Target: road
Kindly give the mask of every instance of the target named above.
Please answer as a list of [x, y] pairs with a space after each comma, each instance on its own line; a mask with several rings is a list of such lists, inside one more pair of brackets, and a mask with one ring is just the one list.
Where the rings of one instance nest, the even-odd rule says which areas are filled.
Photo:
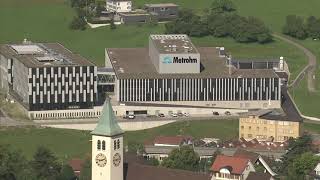
[[316, 84], [315, 75], [317, 62], [316, 57], [312, 52], [300, 44], [296, 42], [289, 37], [284, 35], [274, 34], [273, 35], [273, 36], [286, 42], [296, 47], [302, 51], [304, 52], [308, 59], [308, 63], [307, 65], [299, 74], [289, 86], [290, 87], [294, 87], [298, 86], [301, 81], [306, 74], [307, 74], [307, 78], [308, 90], [311, 92], [315, 92], [316, 90]]

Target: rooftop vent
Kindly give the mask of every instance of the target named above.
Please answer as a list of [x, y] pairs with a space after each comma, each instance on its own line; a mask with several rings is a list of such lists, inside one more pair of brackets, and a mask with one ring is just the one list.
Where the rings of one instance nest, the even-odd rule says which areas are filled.
[[43, 49], [37, 45], [29, 45], [23, 44], [25, 45], [11, 45], [11, 48], [17, 52], [18, 54], [23, 55], [42, 54], [46, 53], [45, 52], [44, 49]]

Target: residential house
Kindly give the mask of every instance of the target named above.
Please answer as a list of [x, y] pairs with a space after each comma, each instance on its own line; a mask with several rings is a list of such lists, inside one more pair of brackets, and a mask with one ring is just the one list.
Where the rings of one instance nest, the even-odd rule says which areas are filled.
[[227, 156], [223, 155], [218, 155], [215, 160], [213, 164], [211, 169], [212, 171], [212, 180], [246, 180], [250, 172], [255, 172], [255, 170], [254, 166], [250, 160], [245, 158]]
[[122, 12], [130, 12], [132, 9], [132, 1], [130, 0], [106, 0], [106, 10], [109, 12], [119, 13]]
[[152, 15], [156, 17], [159, 21], [163, 21], [172, 20], [176, 18], [177, 18], [178, 14], [178, 8], [179, 6], [175, 4], [171, 3], [163, 3], [159, 4], [145, 4], [145, 10], [151, 14]]

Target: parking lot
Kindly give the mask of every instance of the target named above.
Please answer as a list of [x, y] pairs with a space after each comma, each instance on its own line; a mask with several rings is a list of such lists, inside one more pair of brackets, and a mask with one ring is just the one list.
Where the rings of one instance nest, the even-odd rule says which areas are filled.
[[157, 120], [161, 121], [162, 120], [195, 120], [214, 119], [225, 119], [230, 118], [239, 117], [239, 114], [235, 113], [236, 114], [232, 114], [229, 112], [224, 114], [220, 114], [216, 112], [211, 113], [213, 114], [191, 114], [193, 115], [186, 113], [175, 113], [168, 115], [162, 114], [164, 113], [160, 113], [157, 115], [150, 115], [144, 114], [134, 115], [128, 115], [120, 117], [117, 119], [124, 121], [140, 121]]

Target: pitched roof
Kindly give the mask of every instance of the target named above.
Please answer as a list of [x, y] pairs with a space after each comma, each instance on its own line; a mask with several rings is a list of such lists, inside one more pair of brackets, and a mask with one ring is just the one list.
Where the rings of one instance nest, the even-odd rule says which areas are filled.
[[271, 175], [267, 173], [255, 172], [250, 172], [246, 180], [268, 180], [272, 179]]
[[82, 165], [84, 161], [80, 159], [71, 159], [68, 163], [72, 168], [74, 171], [81, 171], [82, 167]]
[[176, 145], [180, 145], [183, 141], [192, 139], [192, 137], [188, 136], [159, 136], [154, 139], [154, 144], [163, 144]]
[[230, 170], [231, 170], [231, 174], [238, 174], [238, 175], [242, 174], [246, 167], [247, 167], [248, 163], [250, 160], [245, 158], [233, 157], [221, 155], [218, 155], [215, 160], [212, 166], [212, 171], [216, 172], [220, 171], [220, 169], [227, 167], [231, 167]]
[[183, 170], [171, 169], [160, 167], [145, 165], [140, 164], [136, 163], [125, 163], [124, 166], [124, 180], [209, 180], [211, 179], [209, 175], [207, 174], [199, 173], [188, 171]]
[[240, 148], [238, 148], [234, 154], [233, 156], [236, 157], [248, 159], [250, 159], [251, 162], [254, 163], [258, 160], [260, 155], [256, 153], [244, 150]]
[[121, 134], [125, 133], [124, 132], [119, 126], [113, 111], [109, 98], [108, 97], [104, 104], [101, 116], [100, 115], [99, 121], [96, 127], [91, 133], [92, 134], [96, 135], [109, 136], [113, 136]]

